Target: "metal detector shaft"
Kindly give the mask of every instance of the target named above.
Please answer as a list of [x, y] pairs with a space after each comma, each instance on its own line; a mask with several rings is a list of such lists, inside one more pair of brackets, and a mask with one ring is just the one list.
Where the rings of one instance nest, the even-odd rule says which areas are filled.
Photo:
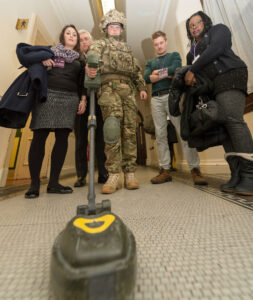
[[91, 87], [90, 92], [90, 105], [89, 109], [88, 128], [90, 133], [89, 152], [89, 176], [88, 199], [88, 205], [90, 214], [96, 214], [95, 191], [95, 158], [95, 130], [97, 125], [95, 111], [95, 89]]

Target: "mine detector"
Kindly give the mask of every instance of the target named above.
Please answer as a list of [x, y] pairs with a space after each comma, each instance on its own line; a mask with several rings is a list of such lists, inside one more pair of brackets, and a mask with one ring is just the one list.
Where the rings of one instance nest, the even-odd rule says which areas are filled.
[[[89, 174], [88, 199], [88, 205], [82, 205], [77, 207], [77, 215], [68, 222], [65, 228], [57, 237], [54, 243], [52, 251], [50, 271], [50, 282], [52, 291], [56, 300], [132, 300], [134, 297], [134, 289], [136, 278], [136, 246], [135, 239], [132, 233], [117, 215], [111, 212], [111, 205], [110, 200], [104, 200], [100, 203], [95, 203], [94, 170], [94, 162], [95, 146], [94, 141], [96, 125], [95, 106], [95, 91], [101, 86], [99, 71], [97, 77], [93, 79], [85, 75], [85, 86], [88, 90], [90, 94], [90, 103], [88, 125], [90, 136], [90, 153]], [[97, 68], [99, 64], [98, 56], [92, 54], [87, 57], [88, 66], [92, 68]]]

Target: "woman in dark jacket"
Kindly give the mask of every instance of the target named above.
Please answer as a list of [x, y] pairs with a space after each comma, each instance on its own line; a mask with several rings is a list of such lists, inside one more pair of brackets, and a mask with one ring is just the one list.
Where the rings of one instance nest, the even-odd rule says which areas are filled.
[[213, 95], [218, 104], [219, 118], [227, 130], [228, 136], [223, 145], [226, 154], [225, 156], [229, 164], [231, 172], [231, 179], [225, 184], [221, 186], [221, 190], [225, 192], [234, 192], [238, 194], [249, 195], [253, 195], [253, 142], [251, 134], [243, 118], [243, 114], [245, 105], [245, 96], [247, 93], [247, 82], [248, 76], [246, 64], [237, 56], [234, 53], [232, 49], [231, 33], [227, 26], [219, 24], [213, 26], [210, 18], [204, 12], [200, 11], [191, 16], [186, 22], [187, 34], [191, 44], [191, 48], [187, 56], [187, 64], [191, 66], [185, 76], [185, 81], [186, 85], [194, 85], [196, 82], [195, 74], [200, 72], [209, 77], [214, 83], [214, 88]]
[[60, 44], [51, 48], [55, 56], [54, 60], [48, 59], [42, 62], [44, 66], [48, 67], [48, 83], [47, 100], [43, 102], [36, 101], [32, 111], [32, 118], [30, 127], [33, 132], [33, 138], [29, 153], [29, 167], [31, 178], [31, 186], [24, 196], [27, 198], [34, 198], [39, 196], [40, 180], [40, 172], [45, 152], [45, 145], [47, 137], [51, 131], [55, 131], [55, 142], [51, 156], [51, 164], [50, 177], [47, 189], [47, 193], [58, 193], [65, 194], [73, 191], [70, 187], [59, 184], [59, 176], [66, 156], [68, 144], [68, 137], [73, 128], [76, 114], [80, 114], [84, 113], [86, 106], [86, 92], [83, 86], [84, 76], [84, 65], [79, 59], [79, 35], [74, 25], [66, 25], [63, 29], [60, 35]]

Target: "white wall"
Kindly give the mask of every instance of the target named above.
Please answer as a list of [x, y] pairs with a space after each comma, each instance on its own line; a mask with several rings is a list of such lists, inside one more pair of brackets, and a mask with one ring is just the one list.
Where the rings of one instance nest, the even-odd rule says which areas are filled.
[[253, 135], [253, 112], [252, 112], [245, 114], [244, 117], [246, 123], [247, 123], [252, 135]]
[[[31, 29], [31, 21], [29, 24], [27, 30], [17, 31], [15, 27], [18, 18], [23, 18], [30, 19], [34, 13], [37, 14], [44, 24], [52, 39], [57, 41], [61, 26], [57, 18], [49, 1], [45, 0], [1, 0], [0, 20], [1, 36], [1, 41], [0, 72], [0, 95], [3, 95], [6, 90], [17, 76], [19, 74], [24, 71], [24, 69], [20, 70], [17, 69], [20, 65], [16, 57], [16, 45], [20, 42], [28, 42]], [[7, 129], [0, 127], [0, 138], [1, 142], [0, 147], [0, 186], [4, 186], [8, 170], [10, 155], [9, 145], [12, 144], [13, 134], [13, 130]]]
[[186, 32], [185, 24], [187, 19], [194, 13], [202, 9], [201, 5], [200, 0], [187, 0], [189, 1], [181, 0], [171, 0], [169, 9], [164, 26], [163, 30], [166, 32], [168, 40], [168, 52], [172, 52], [176, 51], [179, 52], [184, 63], [185, 63], [185, 58], [188, 51], [187, 50], [188, 40]]
[[41, 0], [1, 0], [0, 23], [0, 27], [2, 32], [1, 37], [1, 44], [5, 46], [1, 46], [0, 67], [0, 94], [2, 95], [7, 88], [16, 76], [17, 74], [17, 68], [19, 65], [15, 52], [17, 43], [22, 42], [27, 42], [31, 23], [29, 23], [27, 30], [19, 31], [15, 29], [17, 18], [26, 18], [31, 19], [33, 13], [36, 13], [41, 19], [51, 36], [53, 40], [57, 40], [61, 27], [61, 26], [57, 18], [49, 1]]

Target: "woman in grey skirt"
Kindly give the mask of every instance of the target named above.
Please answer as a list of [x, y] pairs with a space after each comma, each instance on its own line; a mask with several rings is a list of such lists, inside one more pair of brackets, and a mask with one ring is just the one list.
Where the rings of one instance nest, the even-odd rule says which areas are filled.
[[83, 86], [84, 78], [84, 63], [79, 60], [79, 53], [80, 49], [79, 42], [79, 35], [74, 25], [67, 25], [62, 30], [60, 37], [60, 44], [51, 48], [55, 56], [54, 60], [49, 59], [42, 62], [45, 67], [48, 67], [48, 91], [47, 100], [43, 103], [36, 100], [32, 113], [32, 119], [30, 127], [33, 132], [33, 138], [29, 153], [29, 167], [31, 178], [31, 184], [30, 188], [25, 195], [26, 198], [35, 198], [39, 196], [40, 182], [40, 173], [45, 151], [45, 145], [47, 137], [51, 131], [55, 131], [55, 143], [51, 155], [51, 166], [50, 177], [47, 189], [47, 193], [57, 193], [64, 194], [73, 192], [71, 187], [59, 185], [59, 177], [67, 152], [69, 134], [73, 129], [76, 114], [83, 114], [86, 108], [86, 91]]

